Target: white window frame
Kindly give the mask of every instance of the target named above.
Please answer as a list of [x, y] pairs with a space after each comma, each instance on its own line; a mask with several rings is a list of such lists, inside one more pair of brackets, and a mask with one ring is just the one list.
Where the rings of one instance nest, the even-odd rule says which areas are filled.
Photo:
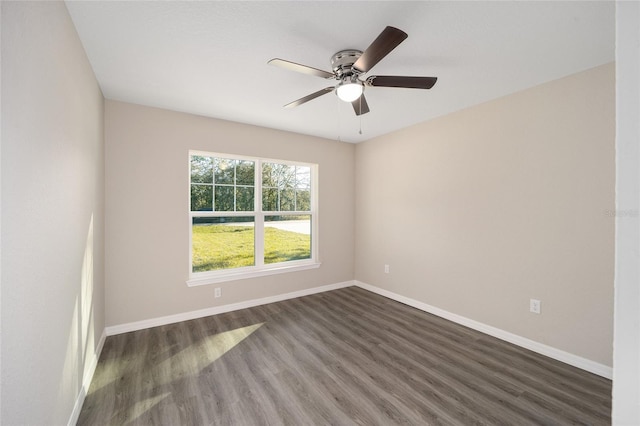
[[[221, 153], [193, 150], [189, 150], [188, 157], [188, 167], [189, 173], [187, 195], [188, 225], [189, 277], [186, 283], [190, 287], [264, 276], [317, 268], [321, 265], [318, 255], [319, 240], [318, 235], [319, 224], [318, 205], [318, 165], [311, 163]], [[255, 165], [254, 171], [254, 211], [191, 211], [191, 159], [193, 155], [238, 160], [253, 161]], [[254, 266], [243, 267], [201, 272], [193, 272], [192, 263], [192, 225], [194, 217], [221, 217], [219, 216], [231, 217], [254, 216]], [[262, 211], [262, 163], [275, 163], [293, 166], [305, 166], [310, 168], [311, 182], [310, 211]], [[311, 215], [311, 258], [271, 264], [264, 264], [264, 216], [275, 216], [297, 215]]]

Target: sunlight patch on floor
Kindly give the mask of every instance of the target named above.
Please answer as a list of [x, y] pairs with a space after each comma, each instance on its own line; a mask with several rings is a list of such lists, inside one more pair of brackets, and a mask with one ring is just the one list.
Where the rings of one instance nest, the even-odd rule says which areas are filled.
[[136, 402], [134, 406], [130, 409], [126, 417], [128, 419], [127, 424], [133, 423], [136, 419], [148, 411], [152, 408], [170, 395], [170, 393], [168, 392], [161, 395], [154, 396], [141, 401]]
[[259, 323], [248, 326], [208, 336], [194, 343], [184, 350], [161, 362], [156, 368], [160, 370], [167, 369], [172, 372], [169, 374], [160, 374], [161, 377], [172, 377], [172, 381], [178, 377], [189, 375], [197, 375], [206, 367], [234, 348], [263, 325], [265, 323]]

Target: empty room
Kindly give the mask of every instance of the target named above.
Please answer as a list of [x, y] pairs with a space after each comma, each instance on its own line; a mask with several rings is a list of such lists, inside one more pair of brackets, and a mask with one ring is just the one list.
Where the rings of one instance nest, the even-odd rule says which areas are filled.
[[640, 82], [640, 2], [632, 1], [1, 1], [1, 73], [0, 424], [5, 425], [566, 425], [640, 425], [640, 207], [639, 196]]

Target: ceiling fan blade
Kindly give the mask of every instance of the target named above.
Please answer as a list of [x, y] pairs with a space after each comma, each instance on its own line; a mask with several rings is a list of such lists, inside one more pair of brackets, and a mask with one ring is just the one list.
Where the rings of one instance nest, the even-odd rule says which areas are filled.
[[283, 106], [286, 108], [289, 108], [298, 106], [314, 99], [327, 93], [333, 92], [332, 91], [336, 88], [332, 86], [331, 87], [327, 87], [323, 89], [308, 95], [304, 97]]
[[368, 113], [370, 111], [365, 97], [363, 93], [359, 98], [352, 102], [352, 105], [354, 109], [355, 114], [358, 116]]
[[382, 59], [398, 46], [401, 42], [405, 40], [408, 36], [405, 32], [394, 27], [387, 26], [373, 42], [363, 53], [353, 65], [353, 67], [362, 73], [366, 73], [371, 69]]
[[437, 81], [437, 77], [423, 77], [401, 76], [369, 76], [366, 81], [367, 86], [382, 87], [415, 88], [420, 89], [429, 89], [433, 87]]
[[331, 78], [335, 78], [333, 73], [311, 67], [277, 58], [269, 60], [268, 64], [276, 66], [293, 71], [328, 79]]

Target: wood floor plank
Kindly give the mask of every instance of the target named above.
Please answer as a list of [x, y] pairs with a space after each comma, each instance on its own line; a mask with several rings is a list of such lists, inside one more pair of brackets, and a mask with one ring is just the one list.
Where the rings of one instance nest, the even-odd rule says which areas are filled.
[[108, 337], [77, 425], [390, 425], [396, 424], [467, 425], [610, 424], [611, 382], [605, 379], [356, 287], [342, 289], [184, 322]]
[[[472, 408], [473, 412], [467, 413], [467, 418], [461, 419], [467, 424], [473, 420], [483, 418], [489, 422], [494, 422], [494, 411], [505, 411], [499, 406], [502, 401], [498, 395], [492, 394], [493, 398], [487, 398], [484, 394], [490, 390], [483, 382], [483, 392], [475, 394], [471, 398], [457, 390], [464, 389], [470, 385], [473, 376], [469, 376], [455, 384], [447, 384], [451, 377], [442, 376], [436, 377], [438, 372], [444, 364], [445, 356], [436, 365], [427, 370], [424, 369], [414, 377], [425, 377], [430, 376], [431, 382], [439, 380], [434, 389], [449, 389], [442, 397], [449, 399], [453, 404], [448, 407], [449, 412]], [[394, 377], [403, 377], [403, 370], [396, 369], [396, 365], [407, 365], [414, 359], [420, 359], [420, 355], [427, 352], [414, 353], [413, 357], [407, 359], [404, 354], [400, 353], [385, 363], [383, 358], [379, 359], [378, 365], [374, 366], [372, 371], [381, 371], [392, 372]], [[380, 387], [384, 389], [389, 388], [402, 389], [402, 383], [408, 382], [412, 377], [405, 376], [403, 381], [393, 386], [383, 383], [379, 383]], [[514, 416], [510, 420], [510, 424], [525, 424], [525, 418]], [[353, 358], [353, 354], [345, 354], [344, 358], [349, 359]], [[496, 389], [497, 393], [502, 393], [502, 389]], [[401, 330], [391, 330], [395, 334]], [[360, 325], [366, 327], [367, 322]], [[357, 340], [350, 345], [357, 344]], [[411, 394], [406, 397], [411, 398]]]

